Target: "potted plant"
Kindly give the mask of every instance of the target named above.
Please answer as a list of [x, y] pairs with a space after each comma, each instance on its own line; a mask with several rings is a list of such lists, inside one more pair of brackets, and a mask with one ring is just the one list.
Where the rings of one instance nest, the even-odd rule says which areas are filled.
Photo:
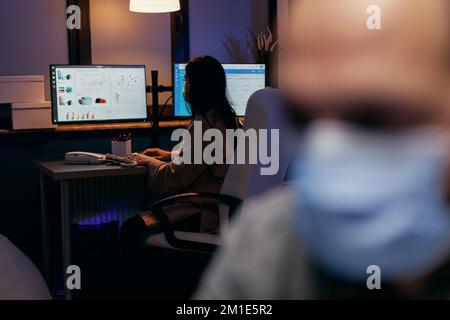
[[279, 50], [279, 44], [269, 27], [266, 30], [257, 34], [250, 30], [245, 42], [243, 42], [231, 34], [227, 34], [226, 39], [223, 43], [224, 46], [234, 63], [249, 63], [266, 64], [266, 82], [267, 86], [275, 86], [275, 77], [273, 77], [274, 68], [273, 67], [274, 63], [273, 62]]

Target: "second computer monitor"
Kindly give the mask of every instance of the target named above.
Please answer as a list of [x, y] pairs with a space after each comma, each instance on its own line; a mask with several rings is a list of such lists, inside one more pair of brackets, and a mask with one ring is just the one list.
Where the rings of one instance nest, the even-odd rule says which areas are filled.
[[[230, 101], [238, 116], [245, 116], [248, 101], [252, 94], [259, 90], [264, 89], [266, 84], [265, 79], [266, 70], [265, 65], [257, 64], [224, 64], [223, 66], [225, 70], [227, 81], [228, 94]], [[183, 93], [185, 82], [186, 68], [186, 64], [175, 64], [174, 80], [175, 84], [174, 86], [175, 114], [176, 117], [187, 117], [191, 115], [190, 109], [184, 98]]]

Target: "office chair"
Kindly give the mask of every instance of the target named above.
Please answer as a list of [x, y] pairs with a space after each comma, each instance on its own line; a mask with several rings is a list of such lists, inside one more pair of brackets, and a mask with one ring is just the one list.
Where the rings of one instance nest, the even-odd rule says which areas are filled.
[[[262, 194], [267, 191], [283, 184], [295, 149], [294, 135], [286, 114], [281, 106], [279, 91], [274, 89], [265, 89], [255, 93], [249, 100], [245, 118], [244, 130], [253, 129], [259, 130], [264, 129], [278, 129], [280, 136], [280, 157], [279, 170], [276, 175], [268, 176], [261, 175], [262, 164], [230, 165], [220, 194], [187, 194], [175, 196], [158, 202], [149, 207], [146, 211], [152, 211], [160, 223], [163, 233], [149, 236], [145, 242], [145, 246], [179, 250], [185, 250], [206, 253], [211, 253], [221, 244], [221, 235], [226, 231], [230, 218], [234, 215], [245, 200]], [[193, 199], [215, 200], [219, 205], [220, 230], [217, 234], [199, 233], [175, 231], [174, 227], [163, 208], [182, 200], [188, 201]]]
[[6, 238], [0, 235], [0, 300], [50, 300], [51, 296], [46, 284], [38, 270], [30, 260]]
[[[249, 101], [245, 121], [244, 129], [280, 129], [280, 160], [278, 173], [273, 176], [263, 176], [259, 173], [263, 165], [230, 165], [221, 190], [220, 194], [186, 194], [174, 196], [156, 203], [149, 207], [146, 211], [151, 211], [159, 221], [159, 231], [148, 236], [129, 249], [125, 262], [126, 277], [124, 286], [125, 290], [138, 297], [175, 298], [189, 298], [197, 287], [203, 272], [208, 264], [214, 251], [221, 245], [222, 234], [226, 233], [231, 216], [239, 214], [240, 209], [248, 199], [260, 195], [273, 188], [283, 185], [294, 150], [294, 141], [291, 127], [281, 105], [281, 100], [277, 90], [265, 89], [254, 94]], [[217, 214], [221, 225], [215, 234], [206, 233], [179, 231], [169, 218], [170, 213], [166, 212], [165, 208], [175, 203], [187, 203], [192, 204], [194, 212], [202, 213], [202, 208], [196, 207], [198, 199], [215, 202], [215, 214]]]

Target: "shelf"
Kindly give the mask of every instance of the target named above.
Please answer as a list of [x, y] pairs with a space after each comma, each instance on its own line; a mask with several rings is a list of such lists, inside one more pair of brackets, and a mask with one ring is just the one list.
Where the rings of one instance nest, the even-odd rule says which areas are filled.
[[[132, 123], [122, 123], [100, 124], [84, 124], [62, 125], [55, 127], [57, 128], [41, 129], [15, 130], [0, 130], [0, 135], [17, 134], [24, 134], [41, 133], [56, 132], [54, 133], [63, 132], [78, 132], [101, 131], [128, 130], [152, 129], [152, 122], [134, 122]], [[181, 128], [185, 127], [189, 125], [190, 121], [186, 120], [173, 120], [169, 121], [160, 121], [160, 127], [164, 129], [177, 128]]]

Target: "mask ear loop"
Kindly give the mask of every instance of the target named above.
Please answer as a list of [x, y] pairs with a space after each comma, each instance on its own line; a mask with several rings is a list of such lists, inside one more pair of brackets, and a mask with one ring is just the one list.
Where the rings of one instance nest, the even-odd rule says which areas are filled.
[[[445, 175], [443, 178], [443, 195], [446, 202], [450, 207], [450, 150], [448, 150], [449, 158], [448, 156], [449, 160], [447, 163], [445, 171]], [[450, 131], [449, 134], [450, 136]]]

